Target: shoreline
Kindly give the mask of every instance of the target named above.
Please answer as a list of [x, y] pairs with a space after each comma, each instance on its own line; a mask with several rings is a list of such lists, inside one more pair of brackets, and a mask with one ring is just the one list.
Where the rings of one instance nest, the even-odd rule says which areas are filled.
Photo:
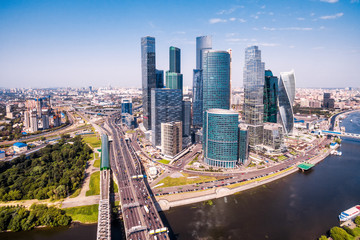
[[[273, 174], [268, 178], [262, 180], [250, 182], [241, 186], [233, 188], [223, 187], [219, 187], [214, 189], [204, 190], [200, 190], [195, 192], [187, 193], [180, 193], [163, 196], [155, 197], [156, 201], [155, 204], [158, 211], [166, 211], [173, 207], [176, 207], [195, 203], [202, 202], [223, 197], [228, 196], [263, 185], [282, 178], [299, 171], [297, 165], [301, 163], [299, 162], [281, 171], [281, 173], [278, 172]], [[327, 151], [313, 158], [306, 161], [316, 165], [330, 155], [331, 149], [328, 149]]]

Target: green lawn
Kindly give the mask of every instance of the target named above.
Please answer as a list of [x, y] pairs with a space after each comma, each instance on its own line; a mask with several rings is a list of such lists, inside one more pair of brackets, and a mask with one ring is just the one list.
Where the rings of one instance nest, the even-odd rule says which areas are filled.
[[82, 137], [85, 143], [87, 143], [93, 148], [97, 148], [101, 147], [101, 138], [95, 135], [96, 134], [91, 134], [89, 135], [83, 135]]
[[158, 161], [159, 163], [168, 164], [170, 163], [170, 160], [163, 159]]
[[94, 165], [93, 166], [97, 168], [100, 168], [100, 159], [94, 161]]
[[198, 176], [197, 178], [193, 178], [189, 179], [186, 177], [190, 177], [195, 175], [191, 175], [184, 173], [182, 173], [183, 177], [175, 178], [167, 177], [160, 181], [158, 184], [164, 183], [165, 184], [159, 187], [160, 188], [175, 186], [186, 185], [198, 183], [206, 181], [212, 181], [218, 179], [214, 177], [204, 176]]
[[97, 152], [94, 152], [95, 156], [95, 159], [99, 159], [99, 155], [101, 155]]
[[282, 161], [287, 159], [287, 157], [283, 155], [281, 156], [280, 157], [279, 155], [278, 160]]
[[71, 196], [70, 194], [70, 198], [74, 198], [78, 196], [80, 194], [81, 190], [81, 188], [77, 189]]
[[111, 189], [113, 189], [112, 193], [117, 193], [118, 191], [118, 186], [114, 180], [112, 178], [111, 185], [112, 183]]
[[91, 174], [90, 179], [90, 183], [89, 185], [90, 189], [86, 192], [86, 196], [97, 195], [101, 194], [100, 193], [100, 171]]
[[96, 223], [98, 219], [98, 204], [93, 205], [68, 208], [63, 209], [66, 213], [67, 215], [71, 216], [72, 220], [74, 221], [78, 221], [82, 223]]

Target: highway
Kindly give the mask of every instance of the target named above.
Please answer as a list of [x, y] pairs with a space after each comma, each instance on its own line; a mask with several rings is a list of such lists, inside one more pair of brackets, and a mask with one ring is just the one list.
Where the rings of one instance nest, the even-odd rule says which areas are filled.
[[142, 178], [143, 170], [140, 162], [132, 147], [125, 138], [124, 131], [117, 125], [118, 115], [113, 115], [112, 117], [107, 119], [106, 124], [109, 126], [113, 140], [110, 151], [110, 163], [119, 185], [119, 191], [126, 235], [126, 238], [131, 240], [146, 239], [169, 239], [166, 229], [156, 209], [150, 193], [146, 178]]

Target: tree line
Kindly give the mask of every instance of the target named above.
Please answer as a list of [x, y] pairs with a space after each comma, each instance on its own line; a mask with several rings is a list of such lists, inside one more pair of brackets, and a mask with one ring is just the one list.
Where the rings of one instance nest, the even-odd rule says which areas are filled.
[[31, 199], [58, 199], [66, 197], [80, 187], [84, 176], [87, 160], [91, 158], [92, 151], [82, 140], [80, 136], [76, 136], [75, 138], [69, 139], [62, 137], [57, 144], [49, 145], [27, 157], [23, 155], [11, 161], [0, 163], [0, 200], [5, 201]]

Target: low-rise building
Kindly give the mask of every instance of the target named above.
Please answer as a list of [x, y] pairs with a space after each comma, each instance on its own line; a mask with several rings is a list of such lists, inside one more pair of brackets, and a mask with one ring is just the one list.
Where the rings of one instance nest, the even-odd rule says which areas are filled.
[[21, 153], [27, 151], [27, 144], [21, 142], [17, 142], [13, 144], [13, 149], [15, 152], [16, 153]]

